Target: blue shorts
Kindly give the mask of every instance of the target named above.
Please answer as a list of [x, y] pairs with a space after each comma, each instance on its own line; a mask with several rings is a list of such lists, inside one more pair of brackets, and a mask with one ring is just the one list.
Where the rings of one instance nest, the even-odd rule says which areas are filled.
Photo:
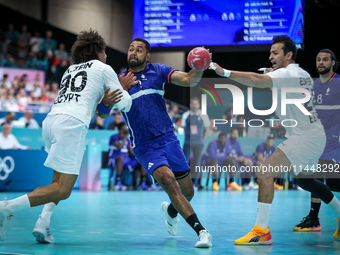
[[339, 140], [333, 140], [327, 139], [326, 145], [323, 153], [320, 157], [320, 159], [327, 160], [334, 160], [336, 164], [337, 163], [338, 163], [340, 159], [340, 145]]
[[136, 157], [140, 164], [144, 167], [148, 174], [152, 177], [153, 172], [159, 167], [164, 165], [169, 167], [173, 172], [184, 172], [189, 170], [190, 168], [187, 162], [182, 149], [176, 136], [173, 132], [172, 134], [166, 134], [156, 138], [157, 139], [153, 139], [152, 143], [144, 144], [143, 146], [139, 146], [133, 149]]
[[[125, 157], [123, 161], [123, 169], [127, 169], [131, 171], [132, 173], [133, 169], [138, 167], [138, 162], [135, 158], [131, 157]], [[109, 161], [109, 167], [113, 168], [117, 167], [116, 166], [115, 158], [110, 158]]]

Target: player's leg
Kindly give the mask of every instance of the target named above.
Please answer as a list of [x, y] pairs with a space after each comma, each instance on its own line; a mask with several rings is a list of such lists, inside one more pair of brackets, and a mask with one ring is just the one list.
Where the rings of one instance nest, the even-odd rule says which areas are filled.
[[[328, 178], [330, 179], [326, 179], [326, 183], [330, 188], [333, 191], [340, 192], [340, 179], [338, 178]], [[333, 237], [337, 239], [340, 238], [340, 219], [339, 215], [337, 219], [338, 221], [338, 226], [334, 234], [333, 233]], [[338, 167], [335, 169], [340, 169], [339, 167], [339, 163], [335, 166]]]
[[272, 244], [271, 234], [270, 234], [268, 225], [271, 206], [274, 194], [274, 181], [273, 183], [274, 172], [269, 168], [274, 166], [290, 167], [291, 163], [283, 151], [278, 148], [275, 152], [266, 159], [263, 163], [259, 173], [258, 174], [259, 185], [258, 196], [257, 217], [255, 225], [253, 229], [248, 234], [243, 237], [236, 240], [235, 244], [239, 245], [256, 244]]
[[234, 177], [236, 172], [237, 166], [236, 162], [232, 156], [227, 156], [227, 157], [224, 163], [224, 166], [228, 167], [229, 171], [229, 182], [227, 186], [227, 190], [230, 191], [234, 190], [238, 191], [242, 191], [242, 187], [237, 184], [234, 179]]
[[42, 205], [53, 202], [57, 203], [61, 200], [67, 199], [71, 193], [72, 189], [77, 178], [77, 175], [73, 175], [60, 173], [55, 171], [53, 179], [52, 184], [46, 186], [40, 187], [34, 190], [30, 193], [11, 200], [5, 201], [0, 201], [0, 221], [2, 222], [0, 228], [0, 239], [5, 239], [4, 232], [3, 228], [5, 220], [13, 217], [15, 211], [31, 207]]
[[[293, 229], [293, 231], [304, 232], [316, 231], [320, 231], [322, 228], [320, 224], [318, 216], [322, 200], [316, 195], [313, 193], [311, 193], [311, 205], [310, 210], [308, 215], [302, 219], [301, 223], [297, 224]], [[331, 163], [333, 166], [334, 162], [333, 161], [327, 160], [319, 160], [318, 164], [327, 164]], [[323, 179], [319, 179], [319, 181], [323, 182]], [[313, 175], [311, 175], [310, 178], [313, 178]]]
[[121, 180], [121, 176], [123, 169], [124, 156], [117, 156], [115, 160], [116, 166], [116, 170], [117, 170], [116, 174], [115, 189], [116, 190], [125, 190], [126, 188], [126, 187], [122, 185]]
[[176, 210], [186, 221], [194, 230], [198, 235], [200, 240], [196, 243], [195, 247], [200, 248], [207, 247], [211, 247], [211, 237], [207, 230], [202, 226], [188, 200], [184, 196], [178, 183], [175, 178], [173, 173], [169, 167], [163, 165], [159, 167], [153, 172], [153, 176], [157, 181], [163, 188], [168, 195], [171, 201], [171, 203]]
[[214, 191], [218, 191], [219, 189], [218, 178], [218, 174], [217, 167], [219, 163], [217, 159], [208, 159], [208, 166], [214, 166], [210, 168], [212, 169], [210, 170], [215, 170], [211, 172], [213, 179], [213, 189]]
[[[191, 169], [195, 169], [196, 166], [200, 166], [201, 160], [201, 156], [203, 148], [203, 144], [199, 144], [195, 145], [191, 145], [191, 149], [193, 153], [193, 158], [192, 162]], [[197, 177], [192, 180], [193, 181], [193, 185], [198, 188], [201, 188], [200, 181], [201, 183], [201, 173], [199, 172]]]
[[[54, 243], [54, 239], [52, 235], [51, 236], [50, 225], [51, 217], [53, 212], [60, 200], [56, 200], [56, 201], [51, 202], [44, 205], [42, 212], [39, 216], [39, 217], [32, 232], [33, 235], [39, 243]], [[59, 173], [55, 171], [53, 177], [52, 183], [58, 183], [59, 186], [63, 185], [62, 183], [63, 181], [61, 177], [62, 175]], [[74, 185], [74, 182], [70, 191], [69, 189], [69, 194], [70, 194]]]
[[322, 228], [320, 224], [318, 216], [320, 207], [321, 205], [321, 199], [318, 197], [313, 193], [311, 193], [311, 206], [310, 210], [309, 215], [308, 215], [302, 219], [301, 223], [297, 224], [293, 229], [293, 231], [303, 232], [320, 231]]

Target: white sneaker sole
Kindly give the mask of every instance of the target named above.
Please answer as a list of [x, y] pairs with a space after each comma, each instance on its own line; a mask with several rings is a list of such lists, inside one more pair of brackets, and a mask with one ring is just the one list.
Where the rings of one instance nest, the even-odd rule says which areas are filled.
[[195, 248], [208, 248], [212, 247], [212, 243], [196, 243]]
[[44, 234], [43, 232], [38, 230], [34, 230], [32, 233], [32, 234], [36, 239], [37, 242], [42, 243], [49, 243], [51, 244], [55, 242], [53, 241], [51, 241], [50, 239], [50, 241], [46, 239]]

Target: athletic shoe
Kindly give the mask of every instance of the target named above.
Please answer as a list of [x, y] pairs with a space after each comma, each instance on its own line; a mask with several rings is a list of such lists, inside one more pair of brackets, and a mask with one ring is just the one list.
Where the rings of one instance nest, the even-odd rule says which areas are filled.
[[199, 232], [199, 237], [198, 235], [199, 241], [195, 244], [195, 248], [210, 248], [212, 245], [212, 237], [208, 231], [209, 230], [204, 229]]
[[283, 186], [276, 183], [274, 185], [274, 189], [277, 190], [283, 190]]
[[238, 191], [242, 191], [242, 187], [240, 186], [235, 182], [232, 182], [228, 184], [227, 187], [227, 191], [237, 190]]
[[338, 225], [337, 229], [333, 235], [333, 236], [335, 239], [339, 239], [340, 237], [340, 219], [338, 216], [337, 221], [338, 221]]
[[219, 187], [218, 182], [214, 181], [216, 182], [213, 182], [213, 190], [215, 191], [219, 191]]
[[249, 191], [251, 189], [250, 184], [249, 182], [248, 184], [244, 184], [242, 187], [244, 191]]
[[259, 187], [258, 184], [252, 181], [249, 183], [249, 185], [250, 189], [254, 190], [258, 190]]
[[1, 241], [6, 239], [5, 226], [7, 220], [12, 220], [10, 219], [14, 217], [14, 214], [9, 212], [5, 209], [6, 207], [7, 201], [5, 200], [0, 202], [0, 239]]
[[144, 182], [143, 181], [139, 187], [139, 190], [149, 190], [150, 188], [151, 187]]
[[50, 243], [50, 244], [54, 243], [54, 239], [50, 231], [50, 223], [43, 219], [40, 214], [32, 233], [34, 237], [35, 237], [37, 242], [42, 243]]
[[270, 245], [273, 243], [269, 229], [269, 227], [266, 229], [260, 227], [256, 225], [254, 227], [249, 233], [242, 237], [234, 241], [235, 245]]
[[308, 215], [307, 217], [304, 217], [300, 224], [296, 225], [293, 229], [293, 231], [304, 232], [320, 231], [322, 228], [319, 222], [319, 219], [315, 219]]
[[115, 188], [116, 191], [123, 191], [127, 190], [127, 186], [121, 184], [120, 180], [119, 182], [116, 183]]
[[170, 217], [168, 213], [168, 208], [170, 204], [171, 203], [169, 203], [165, 201], [160, 205], [160, 209], [165, 218], [165, 224], [170, 235], [174, 236], [177, 235], [178, 229], [177, 223], [179, 220], [178, 214], [175, 218]]

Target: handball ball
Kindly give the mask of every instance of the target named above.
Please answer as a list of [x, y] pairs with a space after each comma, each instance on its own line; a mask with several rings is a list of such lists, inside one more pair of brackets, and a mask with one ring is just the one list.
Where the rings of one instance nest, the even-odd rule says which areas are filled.
[[205, 49], [201, 47], [196, 47], [190, 51], [187, 57], [187, 61], [190, 68], [195, 70], [197, 71], [201, 71], [206, 70], [211, 62], [211, 59], [208, 51]]

